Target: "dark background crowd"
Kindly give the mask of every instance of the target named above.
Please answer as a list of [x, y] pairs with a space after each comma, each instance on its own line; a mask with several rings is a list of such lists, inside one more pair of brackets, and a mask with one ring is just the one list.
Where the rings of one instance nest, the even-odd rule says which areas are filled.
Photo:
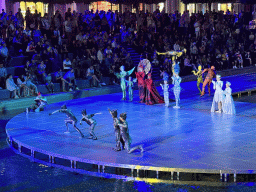
[[[36, 11], [33, 15], [28, 8], [24, 18], [20, 9], [14, 16], [12, 12], [6, 13], [2, 10], [0, 22], [0, 61], [4, 65], [0, 65], [0, 85], [3, 89], [7, 88], [5, 82], [7, 75], [5, 67], [9, 67], [11, 58], [26, 56], [27, 60], [23, 71], [23, 83], [26, 84], [26, 77], [31, 77], [32, 84], [49, 84], [50, 80], [45, 77], [58, 71], [62, 71], [63, 75], [71, 71], [76, 79], [89, 79], [97, 82], [101, 85], [103, 76], [110, 76], [112, 84], [119, 83], [114, 74], [119, 71], [119, 66], [124, 65], [127, 71], [137, 65], [133, 60], [132, 56], [127, 48], [133, 48], [139, 55], [150, 60], [154, 69], [164, 71], [171, 74], [171, 57], [167, 55], [159, 56], [156, 52], [180, 51], [186, 49], [186, 54], [179, 58], [181, 72], [181, 76], [191, 74], [191, 70], [199, 65], [206, 68], [213, 64], [217, 70], [240, 68], [256, 64], [256, 47], [255, 32], [249, 29], [249, 21], [256, 18], [256, 12], [250, 13], [235, 13], [219, 11], [213, 11], [204, 13], [200, 12], [191, 14], [187, 11], [181, 14], [177, 11], [171, 14], [162, 13], [157, 9], [154, 13], [144, 12], [131, 13], [127, 8], [124, 13], [108, 11], [109, 12], [100, 11], [95, 13], [87, 10], [83, 13], [77, 13], [69, 8], [63, 17], [58, 10], [51, 18], [47, 13], [43, 16]], [[54, 77], [51, 81], [55, 81]]]

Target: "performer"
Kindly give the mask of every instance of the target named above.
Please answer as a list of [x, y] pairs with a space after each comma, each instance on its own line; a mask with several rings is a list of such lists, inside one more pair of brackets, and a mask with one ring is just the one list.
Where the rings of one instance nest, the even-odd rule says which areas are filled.
[[169, 88], [168, 81], [165, 80], [164, 82], [164, 86], [163, 84], [160, 84], [164, 92], [164, 98], [165, 106], [168, 107], [169, 107]]
[[143, 69], [143, 66], [138, 66], [138, 72], [135, 72], [138, 83], [139, 94], [140, 102], [141, 103], [145, 103], [145, 98], [146, 90], [144, 78], [145, 77], [145, 73]]
[[179, 74], [180, 70], [179, 62], [176, 63], [177, 58], [182, 56], [184, 52], [185, 53], [186, 53], [186, 49], [181, 50], [183, 51], [170, 51], [163, 53], [155, 52], [159, 55], [172, 55], [172, 70], [173, 74]]
[[133, 92], [134, 84], [137, 80], [138, 79], [134, 79], [134, 81], [130, 75], [128, 79], [130, 80], [126, 81], [127, 83], [128, 88], [129, 92], [129, 101], [133, 101]]
[[81, 131], [77, 128], [76, 123], [77, 125], [77, 120], [73, 113], [72, 114], [71, 110], [67, 109], [67, 106], [66, 105], [62, 105], [60, 110], [57, 110], [51, 113], [49, 113], [49, 115], [53, 115], [55, 113], [62, 112], [60, 113], [65, 113], [68, 118], [64, 120], [66, 121], [65, 122], [67, 129], [68, 130], [64, 133], [70, 133], [69, 130], [68, 124], [72, 124], [74, 128], [75, 128], [77, 132], [79, 132], [82, 138], [84, 138], [84, 136]]
[[90, 139], [97, 140], [97, 138], [94, 133], [94, 129], [97, 124], [96, 119], [95, 121], [92, 117], [99, 114], [103, 114], [102, 113], [98, 113], [87, 115], [86, 109], [85, 108], [82, 112], [82, 119], [80, 121], [80, 125], [82, 125], [82, 121], [85, 121], [89, 126], [90, 124], [90, 137], [87, 139]]
[[236, 111], [232, 95], [232, 89], [230, 88], [231, 84], [232, 83], [228, 82], [226, 84], [226, 88], [224, 92], [223, 93], [225, 96], [223, 103], [223, 113], [228, 114], [235, 115], [236, 113]]
[[47, 104], [47, 100], [46, 97], [43, 97], [40, 92], [39, 92], [37, 97], [34, 99], [35, 103], [29, 108], [28, 107], [28, 112], [39, 112], [44, 110], [44, 106]]
[[197, 75], [197, 87], [200, 93], [201, 96], [202, 92], [200, 86], [201, 82], [203, 85], [202, 71], [202, 67], [203, 66], [199, 65], [197, 70], [195, 73], [195, 70], [192, 70], [192, 72], [196, 77]]
[[124, 142], [122, 138], [121, 140], [120, 133], [120, 127], [118, 126], [119, 122], [117, 115], [117, 110], [112, 110], [108, 109], [108, 110], [111, 115], [113, 119], [114, 130], [116, 139], [116, 147], [113, 149], [116, 151], [121, 151], [121, 145], [122, 143], [122, 148], [124, 148]]
[[176, 104], [173, 108], [180, 108], [179, 105], [180, 99], [180, 95], [181, 89], [180, 84], [182, 79], [181, 78], [178, 74], [174, 74], [176, 75], [172, 76], [172, 84], [174, 84], [173, 90], [175, 98]]
[[155, 87], [155, 86], [151, 77], [151, 73], [152, 72], [148, 73], [147, 77], [149, 78], [145, 79], [146, 91], [146, 96], [145, 101], [146, 99], [146, 104], [149, 105], [164, 103], [164, 99], [160, 96], [156, 88]]
[[219, 75], [216, 76], [217, 81], [212, 81], [213, 83], [213, 87], [215, 90], [214, 96], [211, 109], [211, 112], [216, 112], [220, 113], [222, 112], [223, 96], [223, 91], [222, 89], [223, 85], [223, 81], [221, 81], [221, 76]]
[[131, 153], [137, 149], [140, 149], [142, 153], [144, 151], [142, 145], [137, 146], [132, 148], [130, 148], [131, 140], [131, 138], [129, 134], [128, 125], [127, 120], [126, 122], [127, 115], [126, 113], [122, 113], [121, 115], [120, 113], [120, 117], [118, 125], [120, 128], [120, 135], [123, 140], [125, 144], [125, 151], [126, 149], [127, 153]]
[[210, 96], [210, 85], [212, 81], [213, 77], [214, 79], [215, 73], [215, 67], [213, 66], [211, 66], [211, 68], [204, 69], [202, 73], [202, 74], [206, 72], [208, 72], [206, 77], [203, 83], [202, 91], [201, 95], [202, 97], [205, 93], [205, 87], [207, 84], [209, 93]]
[[129, 71], [125, 72], [127, 71], [124, 71], [124, 66], [121, 66], [120, 69], [120, 73], [116, 73], [115, 75], [122, 80], [121, 81], [120, 83], [123, 94], [122, 100], [126, 100], [126, 88], [125, 77], [131, 75], [135, 68], [135, 67]]

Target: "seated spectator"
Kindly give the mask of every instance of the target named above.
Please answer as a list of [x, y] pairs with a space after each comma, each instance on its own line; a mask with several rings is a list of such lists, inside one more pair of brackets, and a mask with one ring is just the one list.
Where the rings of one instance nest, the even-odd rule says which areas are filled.
[[63, 92], [66, 92], [65, 87], [65, 82], [68, 83], [64, 78], [63, 80], [63, 73], [61, 68], [60, 67], [59, 72], [58, 70], [55, 74], [56, 82], [59, 83], [60, 83], [61, 89]]
[[29, 90], [27, 89], [29, 89], [26, 84], [26, 81], [24, 75], [20, 75], [17, 79], [17, 83], [19, 87], [20, 93], [21, 96], [26, 97], [28, 96]]
[[25, 76], [25, 80], [26, 84], [29, 89], [29, 93], [28, 94], [29, 96], [33, 95], [37, 95], [38, 94], [38, 90], [36, 85], [35, 85], [33, 81], [37, 81], [34, 79], [36, 79], [35, 75], [27, 74], [26, 75], [28, 76]]
[[14, 93], [14, 99], [16, 99], [20, 97], [19, 92], [19, 88], [14, 82], [13, 78], [11, 74], [9, 74], [7, 75], [6, 84], [6, 88], [10, 91]]
[[69, 86], [69, 91], [78, 90], [80, 89], [77, 87], [75, 76], [74, 71], [72, 68], [71, 70], [66, 73], [63, 78], [63, 79], [67, 81]]
[[99, 80], [96, 76], [94, 72], [94, 68], [92, 64], [87, 70], [86, 76], [87, 78], [90, 82], [90, 86], [95, 85], [96, 81], [98, 82], [98, 86], [101, 87], [100, 81]]
[[4, 84], [6, 83], [7, 71], [5, 67], [4, 68], [3, 63], [0, 63], [0, 89], [5, 89], [6, 85]]
[[72, 64], [68, 57], [63, 61], [63, 71], [66, 72], [70, 71], [71, 69]]
[[38, 65], [37, 75], [38, 73], [38, 78], [37, 79], [42, 83], [46, 82], [45, 81], [46, 73], [46, 64], [45, 66], [44, 61], [40, 61], [42, 62]]
[[46, 81], [46, 87], [50, 93], [54, 93], [54, 85], [52, 81], [52, 77], [50, 72], [46, 77], [45, 79]]
[[42, 60], [40, 53], [41, 52], [37, 52], [37, 53], [33, 55], [32, 60], [35, 60], [35, 62], [40, 63]]

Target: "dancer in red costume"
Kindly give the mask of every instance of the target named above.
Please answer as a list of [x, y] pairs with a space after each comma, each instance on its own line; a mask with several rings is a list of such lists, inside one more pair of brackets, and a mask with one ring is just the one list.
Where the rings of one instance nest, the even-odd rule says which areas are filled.
[[164, 101], [163, 97], [160, 96], [156, 88], [155, 87], [155, 86], [151, 77], [151, 72], [147, 74], [148, 78], [146, 80], [145, 78], [146, 92], [146, 104], [149, 105], [164, 103]]
[[138, 83], [139, 94], [140, 102], [141, 103], [145, 103], [145, 96], [146, 90], [144, 78], [145, 77], [145, 73], [143, 69], [143, 66], [138, 66], [138, 72], [135, 72]]

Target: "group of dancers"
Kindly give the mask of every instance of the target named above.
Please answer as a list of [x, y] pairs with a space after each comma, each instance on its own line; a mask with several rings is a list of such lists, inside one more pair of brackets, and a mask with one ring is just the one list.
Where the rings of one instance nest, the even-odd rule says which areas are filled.
[[[128, 152], [126, 153], [131, 153], [136, 150], [139, 149], [142, 153], [144, 150], [142, 145], [140, 145], [136, 146], [132, 148], [130, 148], [131, 142], [132, 141], [131, 137], [129, 133], [128, 124], [126, 120], [127, 116], [127, 114], [125, 113], [121, 113], [119, 118], [118, 120], [117, 114], [117, 110], [112, 110], [108, 109], [113, 119], [114, 123], [114, 131], [116, 139], [116, 147], [113, 149], [116, 151], [120, 151], [124, 149]], [[55, 111], [51, 113], [48, 115], [52, 115], [56, 113], [62, 113], [66, 114], [67, 118], [65, 121], [64, 120], [67, 129], [65, 133], [70, 133], [68, 124], [69, 125], [70, 123], [76, 131], [80, 134], [81, 138], [85, 138], [84, 134], [81, 131], [77, 126], [78, 121], [74, 114], [73, 114], [71, 110], [68, 109], [66, 105], [62, 105], [60, 109]], [[80, 121], [80, 125], [82, 125], [83, 120], [84, 121], [90, 126], [89, 131], [90, 137], [89, 135], [88, 139], [98, 140], [94, 132], [95, 127], [97, 124], [96, 120], [92, 118], [96, 115], [99, 115], [103, 113], [101, 113], [87, 114], [87, 112], [85, 108], [81, 113], [82, 117]]]
[[[165, 103], [165, 107], [169, 107], [169, 87], [168, 83], [169, 77], [168, 73], [162, 70], [161, 76], [163, 76], [164, 84], [160, 84], [164, 93], [164, 98], [160, 96], [151, 77], [152, 71], [150, 62], [145, 59], [138, 64], [136, 75], [136, 79], [132, 79], [131, 75], [135, 69], [135, 67], [129, 71], [125, 71], [124, 65], [120, 67], [120, 73], [116, 73], [116, 76], [121, 79], [122, 100], [126, 100], [126, 89], [128, 85], [129, 97], [129, 101], [133, 101], [133, 86], [136, 81], [138, 82], [138, 86], [140, 103], [145, 103], [149, 105]], [[232, 96], [231, 82], [226, 82], [226, 86], [225, 90], [222, 90], [223, 82], [220, 75], [216, 75], [217, 81], [213, 81], [215, 74], [215, 66], [202, 70], [202, 66], [198, 66], [198, 69], [192, 71], [197, 77], [197, 86], [202, 97], [205, 93], [205, 87], [208, 86], [209, 94], [210, 96], [210, 86], [212, 82], [215, 91], [211, 109], [211, 112], [216, 112], [221, 113], [232, 114], [236, 113], [234, 102]], [[114, 131], [116, 143], [114, 150], [119, 151], [125, 149], [127, 153], [131, 153], [136, 150], [144, 151], [143, 146], [139, 145], [132, 148], [130, 147], [131, 143], [131, 137], [129, 132], [126, 113], [121, 113], [118, 119], [117, 110], [108, 110], [113, 119]], [[171, 51], [171, 52], [157, 54], [169, 54], [173, 56], [172, 75], [173, 90], [175, 97], [176, 104], [173, 108], [180, 108], [179, 104], [181, 88], [180, 85], [181, 81], [179, 64], [175, 62], [175, 58], [181, 56], [183, 52], [175, 52]], [[75, 130], [84, 138], [83, 134], [77, 126], [77, 119], [71, 110], [67, 109], [67, 105], [63, 105], [60, 109], [48, 114], [51, 115], [58, 113], [65, 113], [67, 117], [65, 121], [67, 131], [64, 133], [70, 133], [68, 124], [72, 124]], [[88, 140], [89, 139], [97, 140], [94, 130], [97, 123], [93, 117], [103, 113], [87, 114], [85, 108], [81, 113], [82, 117], [80, 121], [80, 126], [84, 120], [90, 127]], [[204, 81], [202, 76], [206, 72], [208, 72]], [[203, 85], [201, 91], [200, 87], [201, 82]], [[128, 76], [128, 82], [126, 79]]]
[[[231, 84], [230, 82], [226, 82], [226, 86], [225, 90], [222, 90], [223, 85], [223, 81], [221, 81], [221, 75], [217, 74], [216, 77], [216, 83], [213, 79], [215, 75], [215, 67], [213, 66], [202, 71], [202, 67], [199, 65], [197, 71], [193, 70], [192, 73], [197, 76], [197, 86], [199, 91], [201, 95], [199, 96], [204, 96], [205, 94], [205, 88], [207, 84], [208, 88], [209, 96], [211, 93], [210, 84], [213, 83], [213, 88], [215, 91], [211, 109], [211, 112], [223, 113], [232, 115], [236, 114], [236, 112], [234, 102], [232, 96], [232, 89], [230, 88]], [[208, 72], [204, 81], [203, 80], [203, 73]], [[201, 92], [200, 86], [201, 82], [203, 84], [202, 88]]]

